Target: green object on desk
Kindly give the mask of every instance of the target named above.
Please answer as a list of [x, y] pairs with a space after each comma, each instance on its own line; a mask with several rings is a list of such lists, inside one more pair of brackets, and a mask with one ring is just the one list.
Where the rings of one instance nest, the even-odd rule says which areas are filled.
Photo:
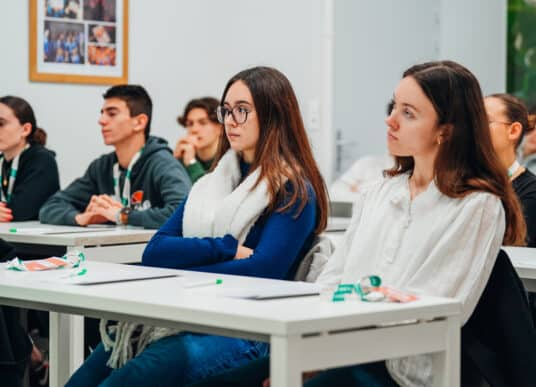
[[18, 232], [17, 231], [17, 229], [15, 228], [11, 228], [10, 227], [9, 232], [14, 233]]

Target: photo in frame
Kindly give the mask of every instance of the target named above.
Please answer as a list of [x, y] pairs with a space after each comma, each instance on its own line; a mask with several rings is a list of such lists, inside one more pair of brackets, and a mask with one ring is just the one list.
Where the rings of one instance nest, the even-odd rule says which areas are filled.
[[96, 84], [113, 84], [128, 83], [128, 0], [30, 0], [30, 45], [30, 81]]

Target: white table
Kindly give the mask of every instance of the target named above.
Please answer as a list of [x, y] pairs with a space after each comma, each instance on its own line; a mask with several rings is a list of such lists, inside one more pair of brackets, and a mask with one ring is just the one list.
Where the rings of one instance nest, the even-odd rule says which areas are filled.
[[[73, 358], [68, 339], [68, 314], [77, 314], [111, 319], [135, 321], [193, 331], [253, 339], [269, 342], [271, 346], [271, 371], [272, 385], [276, 387], [301, 387], [301, 371], [334, 367], [424, 353], [432, 353], [436, 377], [434, 386], [455, 387], [460, 384], [460, 304], [455, 300], [439, 298], [426, 298], [407, 304], [365, 303], [354, 300], [334, 303], [320, 296], [300, 297], [266, 301], [257, 301], [223, 297], [207, 293], [201, 288], [184, 289], [184, 282], [193, 280], [214, 279], [216, 275], [180, 271], [185, 277], [89, 286], [79, 286], [31, 280], [31, 273], [22, 273], [0, 270], [0, 304], [47, 310], [57, 317], [51, 333], [51, 386], [61, 386], [78, 364]], [[244, 277], [217, 275], [223, 280], [222, 291], [231, 287], [251, 288], [273, 283], [275, 281]], [[118, 265], [98, 262], [86, 262], [88, 271], [113, 270]]]
[[[88, 260], [125, 263], [139, 262], [146, 244], [157, 230], [120, 226], [109, 228], [88, 228], [42, 224], [37, 221], [24, 222], [0, 223], [0, 237], [10, 243], [35, 246], [35, 252], [39, 254], [39, 247], [46, 246], [64, 247], [67, 251], [76, 250], [83, 252]], [[50, 230], [54, 234], [28, 233], [30, 228]], [[18, 230], [14, 232], [9, 230]]]
[[530, 292], [536, 292], [536, 248], [520, 247], [503, 247], [510, 258], [512, 263], [516, 270], [524, 285], [526, 290]]

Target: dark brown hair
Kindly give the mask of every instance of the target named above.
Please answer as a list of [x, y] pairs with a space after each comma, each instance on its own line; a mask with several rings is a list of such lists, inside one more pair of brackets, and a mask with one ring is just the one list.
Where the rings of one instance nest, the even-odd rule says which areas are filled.
[[503, 111], [506, 118], [510, 123], [518, 122], [522, 128], [521, 134], [516, 143], [516, 147], [520, 145], [525, 134], [533, 130], [535, 126], [534, 117], [530, 116], [523, 101], [516, 97], [505, 93], [498, 93], [487, 96], [489, 98], [496, 98], [503, 104]]
[[[402, 77], [412, 77], [419, 85], [434, 107], [438, 117], [438, 125], [449, 125], [450, 131], [439, 147], [434, 166], [434, 180], [441, 193], [453, 198], [461, 198], [471, 193], [481, 191], [493, 194], [500, 198], [505, 211], [506, 227], [503, 244], [508, 245], [521, 245], [525, 243], [526, 228], [520, 204], [509, 180], [493, 148], [481, 90], [476, 77], [466, 68], [452, 61], [438, 61], [416, 65], [405, 71]], [[400, 157], [396, 156], [394, 168], [385, 172], [390, 176], [413, 170], [414, 162], [413, 157]]]
[[44, 146], [46, 143], [47, 135], [45, 131], [37, 126], [34, 112], [30, 104], [25, 100], [19, 97], [13, 96], [0, 97], [0, 103], [1, 103], [9, 107], [21, 125], [28, 123], [31, 125], [31, 131], [27, 139], [28, 142], [32, 144], [39, 144]]
[[216, 110], [220, 102], [215, 98], [211, 97], [202, 97], [204, 98], [193, 99], [189, 101], [184, 110], [182, 114], [176, 119], [181, 126], [186, 127], [187, 117], [190, 111], [196, 108], [200, 108], [206, 111], [207, 114], [210, 121], [219, 125], [220, 125], [217, 118]]
[[146, 140], [149, 137], [152, 117], [152, 101], [146, 90], [141, 85], [134, 85], [126, 84], [124, 85], [118, 85], [110, 87], [103, 95], [104, 99], [116, 98], [125, 102], [129, 110], [130, 116], [133, 117], [142, 114], [147, 115], [148, 119], [144, 132]]
[[[226, 85], [221, 100], [223, 102], [230, 87], [237, 81], [242, 81], [248, 88], [252, 96], [259, 122], [260, 134], [255, 153], [255, 157], [250, 170], [260, 167], [261, 171], [257, 184], [262, 180], [266, 179], [270, 196], [270, 204], [268, 210], [281, 212], [286, 210], [301, 200], [297, 215], [302, 211], [310, 197], [307, 187], [309, 182], [316, 197], [317, 207], [317, 216], [315, 233], [321, 233], [327, 226], [328, 208], [328, 197], [326, 187], [314, 158], [306, 132], [296, 96], [288, 79], [276, 69], [267, 67], [255, 67], [243, 71], [232, 77]], [[230, 146], [224, 130], [222, 135], [218, 154], [216, 160], [220, 159]], [[285, 186], [286, 179], [290, 184], [292, 193], [289, 200], [285, 200], [290, 195]]]

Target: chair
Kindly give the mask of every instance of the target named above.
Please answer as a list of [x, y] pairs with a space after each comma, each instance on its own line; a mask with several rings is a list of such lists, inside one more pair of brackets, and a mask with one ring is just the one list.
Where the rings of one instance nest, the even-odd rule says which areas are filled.
[[462, 329], [462, 386], [486, 386], [497, 387], [508, 386], [523, 387], [536, 386], [536, 332], [524, 288], [507, 254], [502, 249], [497, 258], [488, 282], [480, 299], [472, 315]]

